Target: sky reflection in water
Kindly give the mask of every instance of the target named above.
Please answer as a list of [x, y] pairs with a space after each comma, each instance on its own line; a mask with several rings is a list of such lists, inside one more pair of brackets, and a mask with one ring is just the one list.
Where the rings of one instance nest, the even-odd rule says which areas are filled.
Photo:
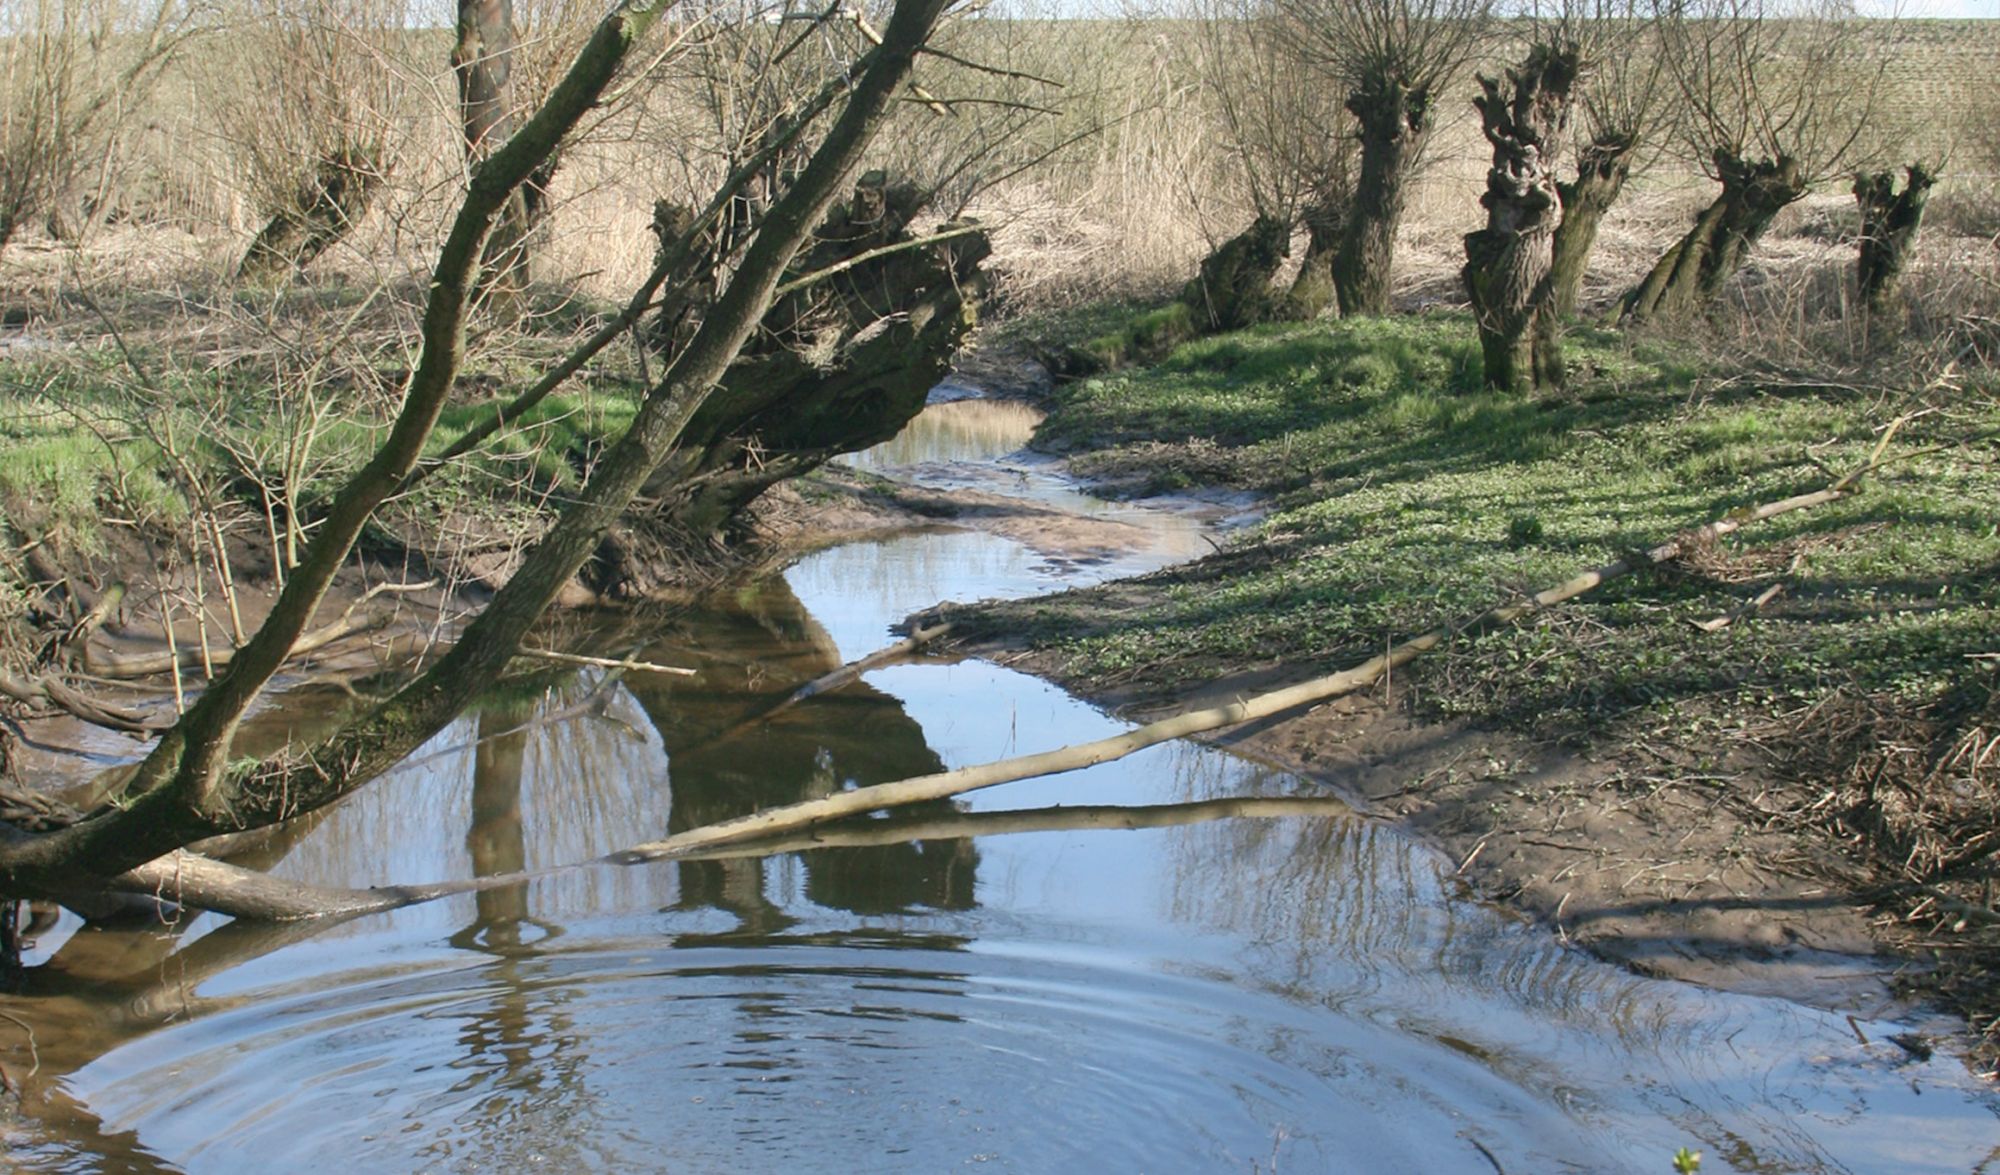
[[[491, 1170], [557, 1164], [579, 1169], [942, 1169], [976, 1161], [1010, 1169], [1490, 1170], [1482, 1146], [1510, 1171], [1661, 1169], [1682, 1144], [1707, 1151], [1705, 1170], [1970, 1171], [2000, 1138], [1991, 1105], [1951, 1061], [1907, 1065], [1890, 1045], [1863, 1046], [1840, 1016], [1641, 978], [1591, 960], [1456, 894], [1437, 856], [1279, 772], [1195, 746], [1170, 745], [1072, 775], [1011, 785], [920, 810], [922, 840], [580, 872], [350, 923], [314, 935], [198, 921], [179, 933], [82, 930], [5, 1007], [40, 1024], [44, 1067], [67, 1078], [39, 1127], [11, 1139], [33, 1169]], [[754, 725], [744, 718], [812, 677], [885, 642], [888, 624], [939, 599], [1044, 590], [1043, 557], [993, 536], [938, 533], [840, 549], [664, 625], [644, 657], [697, 667], [696, 678], [629, 677], [598, 716], [535, 726], [589, 692], [584, 679], [541, 701], [493, 705], [454, 724], [408, 767], [273, 851], [280, 874], [342, 884], [459, 876], [570, 862], [753, 808], [1100, 736], [1122, 725], [1040, 681], [988, 664], [903, 665]], [[1090, 805], [1148, 805], [1151, 820], [1196, 820], [1217, 799], [1304, 797], [1306, 814], [1213, 819], [1129, 832], [1088, 827], [970, 836], [1008, 822], [1091, 823]]]

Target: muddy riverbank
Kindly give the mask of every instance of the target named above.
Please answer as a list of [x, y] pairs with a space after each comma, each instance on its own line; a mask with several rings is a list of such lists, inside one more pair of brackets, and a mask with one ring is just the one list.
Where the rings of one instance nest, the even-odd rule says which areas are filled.
[[[1636, 971], [1859, 1012], [1942, 1001], [1973, 1028], [1949, 1032], [1989, 1073], [1997, 1056], [1995, 942], [1976, 876], [1997, 793], [1991, 516], [1961, 507], [1991, 488], [1990, 400], [1965, 396], [1934, 408], [1935, 435], [1895, 438], [1923, 468], [1900, 462], [1855, 495], [1804, 515], [1751, 526], [1653, 573], [1446, 646], [1369, 693], [1225, 737], [1229, 745], [1327, 782], [1441, 847], [1461, 883]], [[1576, 388], [1531, 402], [1490, 395], [1453, 377], [1459, 339], [1438, 322], [1330, 324], [1246, 332], [1190, 346], [1159, 367], [1064, 386], [1040, 437], [1085, 473], [1123, 487], [1221, 485], [1273, 493], [1273, 519], [1225, 549], [1143, 579], [991, 606], [966, 617], [966, 653], [1003, 659], [1137, 719], [1217, 703], [1357, 664], [1400, 640], [1569, 579], [1740, 508], [1808, 491], [1865, 459], [1881, 429], [1867, 405], [1838, 393], [1785, 395], [1675, 367], [1616, 337], [1596, 338]]]
[[[140, 926], [58, 921], [28, 949], [0, 1011], [36, 1032], [34, 1051], [0, 1053], [28, 1113], [0, 1132], [29, 1169], [230, 1170], [246, 1162], [306, 1164], [336, 1146], [352, 1171], [509, 1168], [555, 1156], [582, 1167], [796, 1163], [928, 1170], [974, 1162], [1030, 1171], [1093, 1162], [1129, 1167], [1649, 1169], [1683, 1146], [1709, 1154], [1705, 1169], [1966, 1170], [1984, 1153], [1993, 1115], [1983, 1090], [1948, 1058], [1917, 1061], [1888, 1039], [1922, 1025], [1635, 976], [1468, 895], [1456, 861], [1307, 779], [1253, 758], [1175, 743], [1114, 763], [817, 831], [812, 840], [633, 867], [595, 866], [328, 927], [258, 927], [202, 916]], [[990, 662], [922, 659], [757, 720], [802, 683], [886, 642], [895, 620], [939, 601], [1040, 597], [1065, 584], [1128, 590], [1128, 576], [1214, 550], [1243, 501], [1082, 502], [1095, 547], [938, 526], [824, 548], [785, 571], [681, 606], [576, 611], [579, 642], [695, 673], [562, 676], [493, 697], [353, 800], [259, 846], [247, 862], [286, 878], [338, 886], [482, 876], [586, 860], [653, 836], [839, 790], [1105, 736], [1124, 724], [1036, 678]], [[939, 456], [966, 432], [944, 413], [924, 451], [861, 460], [924, 494], [1011, 481], [1015, 507], [974, 500], [973, 518], [1029, 518], [1078, 492], [1057, 466], [994, 436], [967, 457]]]

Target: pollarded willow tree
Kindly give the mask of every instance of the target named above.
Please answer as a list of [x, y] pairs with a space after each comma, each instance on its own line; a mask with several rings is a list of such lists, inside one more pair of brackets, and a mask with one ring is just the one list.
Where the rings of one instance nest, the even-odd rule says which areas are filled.
[[1535, 36], [1522, 64], [1498, 78], [1480, 76], [1481, 95], [1475, 101], [1493, 157], [1481, 203], [1487, 210], [1487, 226], [1466, 236], [1464, 278], [1481, 343], [1485, 384], [1497, 389], [1519, 392], [1561, 385], [1563, 372], [1552, 287], [1553, 239], [1565, 212], [1558, 193], [1556, 167], [1567, 132], [1571, 106], [1584, 67], [1583, 50], [1559, 25]]
[[1777, 214], [1819, 184], [1868, 160], [1876, 147], [1877, 102], [1885, 61], [1871, 48], [1867, 25], [1839, 0], [1668, 0], [1659, 24], [1663, 56], [1682, 103], [1678, 132], [1684, 150], [1721, 188], [1687, 233], [1659, 259], [1645, 279], [1624, 297], [1622, 312], [1627, 321], [1682, 317], [1709, 304], [1741, 267]]
[[121, 125], [141, 106], [175, 49], [196, 26], [187, 6], [178, 0], [5, 0], [0, 3], [0, 250], [32, 219], [47, 216], [59, 222], [76, 199], [79, 175], [108, 167]]
[[408, 134], [407, 112], [398, 108], [413, 10], [406, 0], [250, 0], [229, 14], [225, 36], [210, 40], [194, 66], [197, 91], [218, 114], [226, 149], [264, 222], [239, 263], [238, 279], [257, 283], [278, 281], [305, 267], [344, 239], [371, 207]]
[[[229, 913], [296, 916], [396, 904], [394, 893], [313, 894], [185, 852], [184, 847], [218, 835], [267, 826], [325, 807], [364, 785], [440, 730], [502, 672], [527, 634], [671, 455], [783, 288], [819, 276], [792, 271], [810, 237], [862, 166], [865, 154], [950, 0], [897, 0], [874, 44], [857, 45], [824, 100], [798, 112], [799, 119], [828, 118], [815, 148], [773, 203], [686, 343], [647, 392], [629, 425], [519, 569], [442, 657], [396, 693], [323, 737], [262, 759], [238, 759], [231, 753], [238, 722], [283, 664], [371, 517], [390, 497], [437, 465], [422, 456], [459, 367], [485, 246], [509, 202], [650, 46], [671, 0], [624, 0], [598, 26], [550, 98], [475, 168], [430, 276], [414, 370], [403, 389], [401, 410], [379, 448], [330, 499], [306, 555], [288, 577], [268, 618], [104, 805], [63, 828], [33, 834], [0, 824], [0, 893], [57, 899], [110, 889], [154, 893]], [[659, 272], [671, 272], [753, 169], [739, 169], [665, 249]], [[584, 351], [620, 337], [657, 294], [651, 281]], [[574, 355], [544, 380], [582, 366]], [[842, 19], [837, 5], [822, 20]]]
[[1589, 64], [1589, 81], [1575, 97], [1572, 119], [1573, 178], [1557, 183], [1563, 214], [1554, 236], [1551, 277], [1553, 307], [1558, 316], [1574, 314], [1603, 217], [1617, 202], [1634, 170], [1656, 154], [1671, 85], [1660, 50], [1652, 0], [1582, 0], [1570, 11], [1568, 23]]
[[[1326, 84], [1306, 59], [1292, 26], [1270, 0], [1199, 0], [1190, 11], [1198, 34], [1190, 43], [1196, 54], [1194, 67], [1223, 138], [1222, 155], [1247, 194], [1254, 214], [1251, 227], [1214, 249], [1181, 297], [1197, 323], [1210, 329], [1234, 329], [1268, 318], [1311, 318], [1335, 303], [1332, 263], [1339, 247], [1353, 193], [1354, 140], [1341, 93]], [[1272, 289], [1272, 279], [1285, 259], [1295, 227], [1305, 231], [1304, 252], [1289, 290]]]
[[1353, 118], [1359, 146], [1358, 176], [1330, 268], [1340, 313], [1378, 315], [1390, 310], [1395, 235], [1411, 184], [1436, 121], [1438, 105], [1461, 77], [1487, 36], [1495, 0], [1274, 0], [1308, 64], [1341, 98]]
[[1852, 186], [1862, 220], [1857, 259], [1857, 289], [1872, 326], [1879, 323], [1893, 325], [1896, 318], [1896, 294], [1904, 268], [1915, 245], [1931, 189], [1938, 179], [1937, 169], [1919, 162], [1906, 165], [1904, 186], [1898, 191], [1892, 172], [1858, 173]]

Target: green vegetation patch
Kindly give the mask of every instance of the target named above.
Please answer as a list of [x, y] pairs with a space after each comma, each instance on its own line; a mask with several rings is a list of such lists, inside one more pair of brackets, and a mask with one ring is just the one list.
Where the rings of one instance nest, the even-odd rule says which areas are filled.
[[[1473, 326], [1462, 315], [1259, 328], [1183, 346], [1158, 367], [1089, 380], [1062, 389], [1041, 441], [1094, 449], [1085, 466], [1157, 487], [1213, 480], [1275, 493], [1277, 509], [1223, 555], [1155, 576], [1136, 610], [1107, 611], [1087, 592], [1016, 606], [1003, 622], [1027, 626], [1060, 651], [1070, 675], [1101, 686], [1136, 681], [1163, 688], [1273, 662], [1335, 668], [1380, 651], [1390, 642], [1566, 579], [1744, 507], [1817, 488], [1867, 460], [1881, 424], [1918, 404], [1838, 389], [1769, 388], [1703, 379], [1697, 366], [1593, 330], [1571, 335], [1572, 386], [1564, 393], [1531, 399], [1481, 390]], [[1755, 525], [1675, 566], [1614, 584], [1535, 623], [1485, 635], [1424, 670], [1419, 696], [1432, 713], [1462, 714], [1554, 734], [1587, 730], [1614, 714], [1697, 699], [1802, 705], [1842, 687], [1925, 696], [1950, 687], [2000, 628], [2000, 471], [1992, 442], [1945, 449], [1881, 469], [1855, 498]], [[1895, 439], [1904, 454], [2000, 426], [1993, 387], [1942, 391]], [[1754, 615], [1715, 633], [1695, 624], [1736, 610], [1774, 583], [1782, 593]]]
[[[245, 368], [169, 368], [164, 361], [142, 383], [118, 355], [72, 350], [54, 358], [0, 364], [0, 495], [25, 539], [55, 536], [64, 545], [88, 549], [96, 544], [107, 515], [149, 528], [173, 527], [187, 517], [194, 498], [261, 517], [268, 500], [307, 518], [380, 445], [394, 416], [396, 376], [363, 388], [343, 379], [287, 386], [281, 374]], [[548, 398], [453, 468], [427, 482], [403, 509], [422, 512], [475, 501], [511, 513], [545, 510], [552, 495], [574, 486], [633, 417], [639, 396], [618, 383], [602, 382]], [[436, 453], [497, 411], [510, 389], [452, 403], [446, 408], [427, 448]]]

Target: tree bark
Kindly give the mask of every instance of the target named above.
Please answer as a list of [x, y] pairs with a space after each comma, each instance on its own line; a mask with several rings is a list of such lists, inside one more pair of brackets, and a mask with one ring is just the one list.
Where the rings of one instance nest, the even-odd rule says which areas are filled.
[[1916, 240], [1929, 193], [1936, 180], [1935, 174], [1920, 163], [1906, 167], [1907, 182], [1900, 193], [1895, 190], [1894, 176], [1887, 171], [1856, 176], [1853, 192], [1860, 207], [1862, 225], [1857, 270], [1858, 291], [1869, 319], [1872, 334], [1877, 322], [1893, 322], [1897, 309], [1895, 296], [1910, 250]]
[[1622, 192], [1640, 141], [1635, 135], [1618, 133], [1601, 135], [1581, 150], [1577, 176], [1572, 182], [1557, 184], [1563, 213], [1554, 235], [1551, 271], [1552, 305], [1557, 316], [1574, 315], [1591, 255], [1603, 217]]
[[[118, 804], [0, 856], [0, 887], [15, 893], [47, 892], [123, 872], [201, 837], [274, 823], [335, 802], [378, 775], [447, 724], [510, 660], [522, 639], [594, 550], [649, 476], [673, 453], [686, 426], [764, 315], [792, 259], [853, 172], [947, 0], [900, 0], [870, 61], [814, 157], [766, 219], [720, 299], [563, 516], [447, 654], [393, 698], [316, 745], [258, 763], [225, 764], [229, 733], [246, 703], [245, 686], [261, 686], [303, 621], [296, 616], [298, 601], [281, 598], [273, 617], [140, 769]], [[465, 281], [488, 222], [505, 198], [604, 89], [636, 34], [658, 17], [657, 6], [630, 4], [608, 18], [543, 110], [475, 173], [473, 188], [439, 265], [449, 279], [434, 284], [425, 338], [449, 349], [453, 362], [421, 364], [405, 402], [425, 402], [418, 420], [407, 406], [385, 447], [331, 508], [301, 571], [332, 557], [336, 566], [359, 532], [343, 523], [405, 477], [443, 401], [436, 375], [448, 389], [462, 329]], [[309, 604], [325, 589], [322, 576], [296, 573], [286, 586], [312, 582]]]
[[1202, 261], [1197, 276], [1185, 286], [1178, 299], [1188, 306], [1197, 329], [1204, 334], [1240, 329], [1273, 318], [1279, 304], [1272, 280], [1289, 250], [1290, 226], [1282, 219], [1260, 214], [1247, 229], [1221, 244]]
[[1346, 218], [1345, 204], [1331, 199], [1322, 199], [1308, 203], [1301, 217], [1307, 233], [1306, 248], [1283, 308], [1284, 317], [1298, 320], [1311, 320], [1336, 304], [1333, 263], [1343, 237]]
[[1349, 96], [1346, 106], [1358, 121], [1361, 155], [1359, 180], [1339, 248], [1331, 267], [1340, 312], [1343, 316], [1388, 314], [1390, 307], [1395, 234], [1404, 208], [1406, 182], [1430, 128], [1428, 90], [1411, 88], [1395, 76], [1379, 76], [1368, 79]]
[[[460, 93], [460, 113], [468, 159], [477, 164], [515, 133], [516, 119], [512, 71], [517, 43], [512, 0], [459, 0], [456, 39], [450, 60]], [[511, 194], [495, 221], [482, 253], [483, 288], [506, 299], [524, 290], [530, 277], [528, 239], [536, 218], [545, 205], [545, 189], [557, 155], [552, 151]]]
[[1486, 385], [1497, 390], [1523, 392], [1561, 384], [1562, 365], [1552, 306], [1553, 237], [1563, 216], [1554, 170], [1580, 65], [1578, 51], [1537, 45], [1520, 68], [1507, 71], [1504, 81], [1479, 77], [1483, 93], [1475, 102], [1494, 156], [1481, 202], [1489, 213], [1486, 227], [1465, 237], [1466, 264], [1463, 273], [1481, 341]]
[[1709, 305], [1739, 268], [1778, 212], [1807, 193], [1807, 180], [1800, 162], [1789, 156], [1749, 163], [1719, 149], [1714, 157], [1724, 190], [1700, 213], [1690, 231], [1661, 257], [1643, 282], [1624, 297], [1621, 317], [1628, 322], [1678, 318]]
[[376, 161], [352, 149], [332, 153], [320, 161], [294, 197], [291, 205], [276, 212], [253, 241], [237, 269], [239, 282], [271, 282], [300, 270], [342, 239], [366, 212], [379, 185], [380, 175]]

